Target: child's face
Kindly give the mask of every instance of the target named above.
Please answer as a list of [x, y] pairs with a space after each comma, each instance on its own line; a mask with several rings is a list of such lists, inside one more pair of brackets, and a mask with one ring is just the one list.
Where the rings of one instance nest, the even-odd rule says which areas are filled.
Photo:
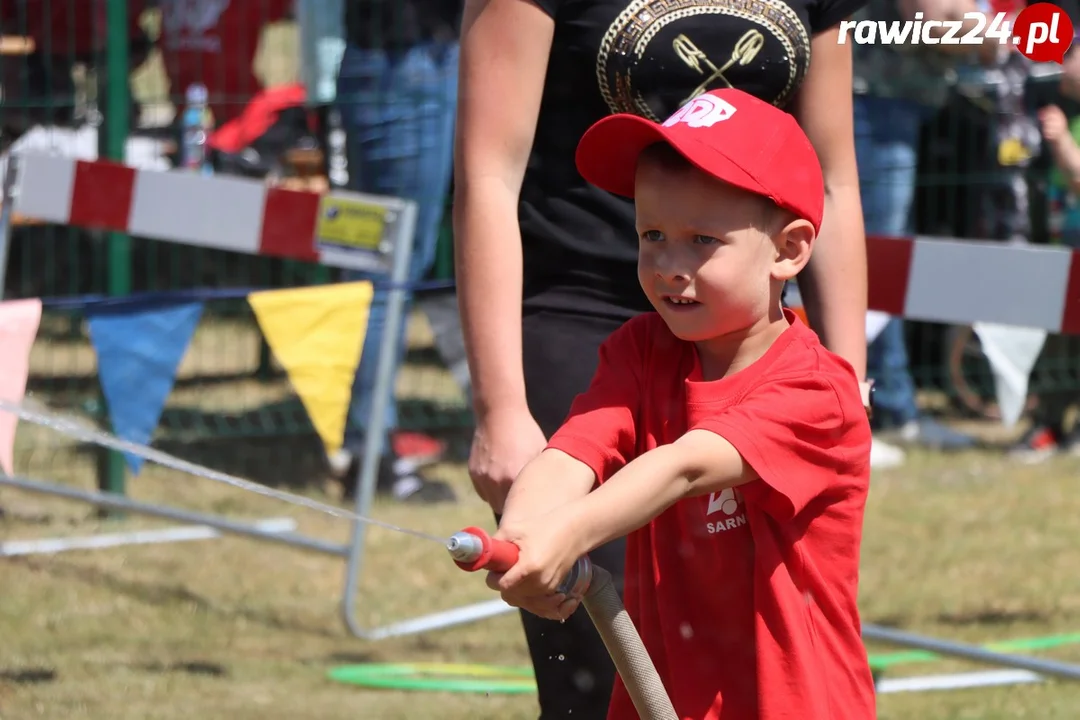
[[639, 241], [638, 277], [647, 297], [679, 339], [698, 342], [744, 333], [769, 320], [770, 311], [779, 307], [779, 292], [783, 281], [795, 276], [808, 259], [813, 230], [807, 221], [794, 221], [793, 225], [809, 230], [801, 251], [806, 257], [792, 256], [782, 216], [776, 229], [768, 226], [778, 220], [767, 211], [768, 201], [713, 178], [695, 168], [652, 161], [643, 157], [637, 169], [635, 195]]

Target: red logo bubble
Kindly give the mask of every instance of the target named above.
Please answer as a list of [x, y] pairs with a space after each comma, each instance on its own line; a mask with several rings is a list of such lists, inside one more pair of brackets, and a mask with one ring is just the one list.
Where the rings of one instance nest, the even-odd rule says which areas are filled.
[[1074, 27], [1069, 17], [1059, 6], [1046, 2], [1040, 2], [1029, 6], [1019, 13], [1013, 28], [1013, 42], [1018, 51], [1030, 60], [1037, 62], [1054, 62], [1061, 64], [1074, 39]]

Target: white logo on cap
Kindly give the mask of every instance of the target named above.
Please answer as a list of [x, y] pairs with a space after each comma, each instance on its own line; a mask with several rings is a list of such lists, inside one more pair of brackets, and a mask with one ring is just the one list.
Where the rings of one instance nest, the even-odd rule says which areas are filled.
[[717, 123], [728, 119], [736, 112], [736, 108], [724, 100], [711, 95], [705, 94], [693, 99], [673, 114], [668, 120], [663, 123], [663, 127], [670, 127], [681, 122], [685, 123], [694, 128], [710, 127]]

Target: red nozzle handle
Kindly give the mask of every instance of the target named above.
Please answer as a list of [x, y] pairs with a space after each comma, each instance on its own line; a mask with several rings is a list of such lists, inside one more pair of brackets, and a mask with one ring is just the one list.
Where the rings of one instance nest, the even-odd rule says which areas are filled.
[[481, 553], [476, 559], [470, 562], [455, 561], [458, 566], [464, 570], [471, 572], [483, 569], [495, 572], [506, 572], [517, 562], [519, 549], [512, 543], [505, 541], [492, 539], [484, 530], [476, 527], [469, 527], [461, 531], [477, 537], [482, 545]]

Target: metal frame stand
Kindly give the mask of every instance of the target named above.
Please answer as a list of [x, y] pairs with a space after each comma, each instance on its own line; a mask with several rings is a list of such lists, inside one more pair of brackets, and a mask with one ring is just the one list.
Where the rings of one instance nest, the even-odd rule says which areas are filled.
[[13, 209], [15, 203], [13, 195], [16, 185], [17, 161], [15, 156], [9, 153], [6, 170], [3, 179], [3, 202], [0, 206], [0, 303], [4, 299], [6, 275], [10, 250], [12, 227], [14, 222]]
[[[386, 413], [394, 389], [394, 368], [397, 356], [396, 342], [400, 331], [407, 319], [405, 312], [417, 210], [416, 203], [408, 202], [401, 208], [394, 238], [386, 238], [392, 245], [392, 261], [385, 322], [380, 344], [372, 409], [365, 434], [355, 507], [356, 515], [367, 517], [372, 507], [386, 430]], [[357, 601], [367, 528], [363, 522], [354, 521], [346, 561], [347, 565], [341, 611], [344, 622], [354, 636], [367, 640], [376, 640], [440, 629], [509, 612], [514, 609], [500, 600], [479, 603], [410, 619], [382, 627], [365, 628], [356, 617]]]
[[[501, 600], [484, 602], [417, 617], [382, 627], [364, 628], [357, 618], [359, 583], [366, 546], [366, 524], [354, 519], [348, 544], [337, 544], [295, 533], [280, 520], [243, 522], [219, 515], [200, 513], [170, 506], [136, 501], [116, 493], [86, 491], [59, 484], [0, 474], [0, 486], [86, 503], [97, 507], [170, 520], [197, 527], [159, 531], [154, 535], [139, 533], [71, 539], [58, 538], [0, 543], [0, 556], [29, 554], [35, 548], [46, 548], [41, 552], [93, 548], [217, 537], [217, 533], [251, 538], [346, 559], [346, 570], [340, 609], [343, 621], [351, 634], [365, 640], [377, 640], [450, 627], [514, 611]], [[375, 395], [365, 440], [355, 508], [356, 514], [367, 517], [372, 507], [386, 426], [385, 416], [394, 388], [392, 382], [397, 353], [395, 342], [406, 319], [405, 308], [417, 208], [415, 202], [393, 197], [382, 197], [343, 191], [332, 191], [329, 198], [377, 205], [385, 210], [384, 232], [377, 250], [368, 251], [337, 247], [330, 243], [320, 248], [324, 264], [389, 274], [387, 315], [379, 350]], [[0, 212], [0, 298], [10, 235], [10, 222], [19, 194], [19, 166], [27, 162], [48, 163], [48, 156], [10, 157], [5, 180], [5, 201]], [[33, 189], [48, 192], [55, 191], [46, 183], [28, 183]], [[176, 238], [158, 238], [176, 243]]]
[[995, 652], [968, 644], [942, 640], [871, 624], [864, 624], [862, 630], [863, 640], [873, 640], [931, 652], [942, 655], [1003, 667], [1029, 671], [1042, 675], [1072, 680], [1080, 680], [1080, 665], [1019, 655]]

